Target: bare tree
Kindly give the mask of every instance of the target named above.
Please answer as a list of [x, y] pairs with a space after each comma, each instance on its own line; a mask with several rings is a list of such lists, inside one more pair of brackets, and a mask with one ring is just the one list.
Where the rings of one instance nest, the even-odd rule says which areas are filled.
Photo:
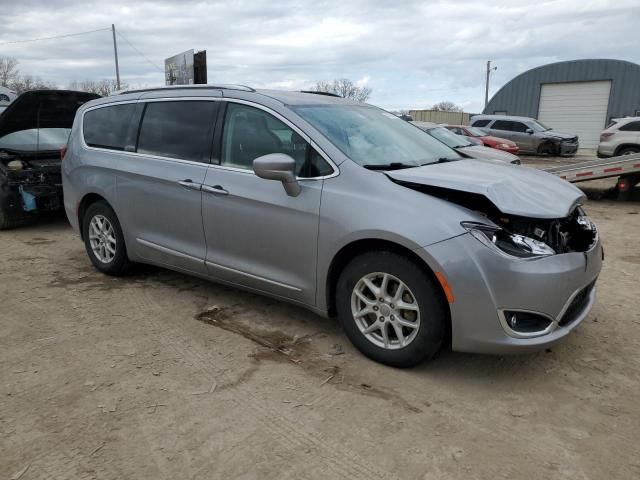
[[17, 68], [18, 60], [12, 57], [0, 57], [0, 86], [10, 88], [15, 81], [19, 75], [19, 71]]
[[366, 101], [370, 96], [372, 92], [371, 88], [365, 86], [359, 87], [352, 81], [345, 78], [332, 80], [332, 82], [322, 81], [317, 82], [315, 87], [311, 90], [319, 92], [326, 92], [335, 94], [343, 97], [362, 102]]
[[442, 101], [433, 105], [432, 110], [439, 111], [457, 112], [461, 112], [463, 111], [462, 107], [461, 107], [450, 101]]
[[22, 76], [18, 75], [11, 84], [11, 87], [18, 95], [28, 91], [37, 90], [46, 90], [55, 89], [58, 87], [55, 83], [47, 81], [43, 81], [40, 77], [34, 77], [30, 75], [24, 75]]
[[[82, 81], [73, 81], [67, 86], [71, 90], [76, 90], [89, 92], [98, 94], [102, 96], [107, 96], [116, 91], [117, 91], [117, 83], [115, 79], [107, 79], [95, 80], [87, 79]], [[126, 89], [128, 85], [121, 83], [120, 89]]]

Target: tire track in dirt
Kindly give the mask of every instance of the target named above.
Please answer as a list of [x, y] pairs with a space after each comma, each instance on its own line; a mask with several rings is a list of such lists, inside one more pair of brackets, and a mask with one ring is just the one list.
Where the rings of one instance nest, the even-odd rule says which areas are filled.
[[[395, 478], [389, 473], [372, 466], [355, 454], [347, 451], [308, 426], [291, 419], [284, 418], [279, 412], [265, 406], [245, 384], [239, 384], [231, 391], [237, 406], [246, 414], [262, 425], [277, 438], [280, 444], [302, 450], [311, 450], [319, 453], [312, 458], [298, 453], [301, 464], [309, 464], [312, 460], [320, 471], [330, 471], [342, 478], [362, 479], [379, 478]], [[162, 342], [176, 353], [190, 360], [195, 367], [208, 376], [208, 380], [214, 382], [222, 378], [230, 384], [235, 380], [224, 371], [214, 367], [215, 360], [205, 351], [193, 345], [186, 348], [182, 343], [175, 340], [184, 337], [184, 332], [172, 326], [165, 325], [158, 320], [163, 311], [156, 299], [149, 296], [149, 292], [145, 289], [143, 293], [145, 311], [150, 313], [145, 319], [158, 330], [156, 334]], [[317, 458], [324, 458], [326, 462], [318, 462]], [[158, 315], [150, 314], [154, 310]]]

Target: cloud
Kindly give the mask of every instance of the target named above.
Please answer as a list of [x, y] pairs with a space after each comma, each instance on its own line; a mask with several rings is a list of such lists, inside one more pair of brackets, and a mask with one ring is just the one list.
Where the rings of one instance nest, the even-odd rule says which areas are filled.
[[[452, 100], [473, 112], [481, 109], [484, 96], [484, 67], [489, 58], [499, 67], [492, 77], [492, 93], [520, 72], [549, 62], [579, 58], [616, 58], [639, 62], [635, 28], [640, 20], [640, 4], [635, 0], [556, 0], [542, 0], [534, 5], [528, 0], [501, 0], [489, 2], [477, 0], [440, 1], [436, 0], [389, 2], [385, 0], [319, 1], [284, 0], [188, 1], [73, 0], [4, 0], [0, 42], [98, 29], [117, 25], [121, 77], [132, 85], [151, 85], [163, 83], [163, 59], [190, 48], [206, 49], [210, 82], [241, 83], [266, 88], [304, 89], [320, 80], [347, 77], [374, 90], [370, 102], [390, 109], [428, 107], [441, 100]], [[0, 46], [0, 54], [18, 57], [22, 71], [65, 86], [73, 79], [113, 77], [114, 69], [112, 34], [107, 30], [76, 37]]]

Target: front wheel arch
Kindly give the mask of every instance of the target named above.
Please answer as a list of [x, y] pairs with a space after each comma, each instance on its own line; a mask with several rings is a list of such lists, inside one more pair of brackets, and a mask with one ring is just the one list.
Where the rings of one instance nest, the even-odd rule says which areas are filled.
[[338, 280], [342, 271], [350, 261], [354, 257], [367, 252], [376, 251], [386, 251], [398, 254], [412, 261], [428, 275], [438, 287], [440, 297], [446, 306], [447, 320], [447, 340], [450, 339], [451, 327], [451, 315], [449, 305], [447, 301], [446, 295], [434, 271], [423, 259], [410, 249], [397, 243], [386, 240], [376, 239], [361, 239], [352, 242], [342, 247], [336, 254], [330, 264], [326, 280], [326, 305], [327, 311], [332, 317], [337, 315], [336, 296], [336, 291]]

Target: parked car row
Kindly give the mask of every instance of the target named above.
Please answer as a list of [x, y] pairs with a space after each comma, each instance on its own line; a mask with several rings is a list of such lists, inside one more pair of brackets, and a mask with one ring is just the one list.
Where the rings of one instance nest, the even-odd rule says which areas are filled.
[[435, 123], [427, 122], [414, 121], [409, 123], [411, 123], [427, 133], [432, 137], [466, 156], [473, 158], [487, 160], [495, 160], [518, 165], [521, 163], [519, 158], [515, 155], [499, 149], [487, 148], [483, 145], [479, 145], [470, 141], [468, 136], [456, 134], [447, 126], [441, 126]]
[[479, 144], [515, 155], [519, 154], [519, 148], [517, 144], [509, 139], [488, 135], [480, 129], [474, 127], [459, 125], [444, 125], [444, 127], [459, 135], [465, 136], [472, 140], [477, 139]]
[[533, 118], [501, 115], [476, 115], [471, 118], [471, 126], [479, 129], [488, 134], [507, 139], [516, 143], [522, 153], [546, 155], [556, 155], [563, 156], [576, 154], [579, 147], [578, 137], [574, 134], [555, 131]]

